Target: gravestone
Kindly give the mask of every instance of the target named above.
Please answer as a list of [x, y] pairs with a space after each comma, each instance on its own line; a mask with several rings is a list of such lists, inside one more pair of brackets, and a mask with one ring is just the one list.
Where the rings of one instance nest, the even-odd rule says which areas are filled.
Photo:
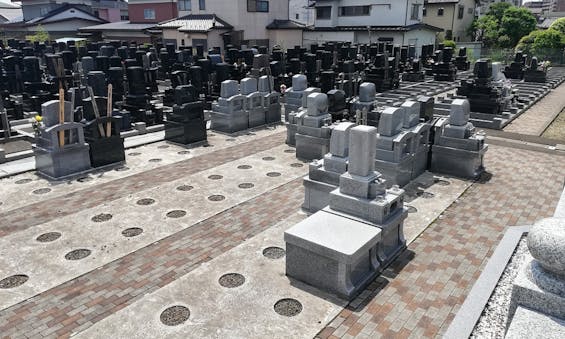
[[433, 172], [444, 173], [458, 177], [474, 179], [480, 176], [485, 170], [483, 163], [483, 159], [488, 147], [483, 136], [476, 133], [475, 128], [469, 121], [470, 113], [470, 105], [468, 100], [460, 99], [455, 99], [451, 104], [450, 116], [447, 118], [441, 118], [437, 120], [434, 126], [435, 131], [434, 142], [432, 149], [431, 169]]
[[233, 133], [248, 129], [249, 125], [249, 116], [245, 109], [245, 96], [240, 94], [237, 81], [231, 80], [222, 82], [220, 96], [217, 101], [212, 104], [211, 121], [211, 129], [217, 131], [228, 133]]
[[202, 101], [199, 101], [196, 88], [191, 85], [179, 85], [174, 90], [174, 97], [175, 101], [172, 112], [167, 112], [167, 119], [165, 123], [165, 139], [174, 142], [185, 145], [207, 140], [206, 127], [206, 122], [204, 118], [204, 107]]
[[524, 82], [545, 83], [547, 79], [546, 77], [547, 75], [547, 71], [539, 66], [537, 57], [533, 57], [530, 62], [530, 66], [526, 68], [524, 72]]
[[320, 93], [313, 93], [308, 96], [308, 106], [305, 114], [297, 116], [296, 147], [296, 157], [303, 160], [308, 160], [321, 159], [325, 154], [329, 152], [329, 148], [331, 132], [331, 125], [332, 121], [331, 116], [328, 112], [328, 98], [326, 94]]
[[286, 102], [284, 106], [285, 110], [285, 121], [289, 122], [289, 114], [292, 112], [297, 112], [300, 107], [303, 106], [303, 100], [307, 86], [307, 80], [305, 75], [299, 75], [301, 74], [292, 76], [292, 87], [287, 89], [284, 94], [285, 96]]
[[[43, 125], [40, 129], [40, 134], [36, 139], [36, 143], [32, 147], [35, 156], [37, 173], [49, 179], [60, 180], [75, 175], [79, 174], [90, 169], [89, 146], [85, 141], [84, 137], [83, 124], [72, 122], [72, 108], [70, 102], [64, 102], [64, 122], [60, 124], [59, 117], [59, 101], [53, 100], [42, 104], [42, 109]], [[64, 144], [61, 146], [59, 137], [60, 133], [64, 135]]]
[[274, 81], [272, 76], [265, 75], [259, 78], [258, 86], [258, 90], [262, 96], [262, 104], [265, 111], [265, 120], [266, 124], [278, 123], [281, 122], [281, 114], [280, 93], [274, 90]]
[[265, 110], [263, 104], [263, 96], [258, 91], [258, 83], [257, 78], [245, 78], [240, 81], [241, 94], [245, 97], [244, 104], [244, 108], [247, 113], [249, 121], [248, 122], [248, 127], [251, 128], [261, 126], [266, 124]]

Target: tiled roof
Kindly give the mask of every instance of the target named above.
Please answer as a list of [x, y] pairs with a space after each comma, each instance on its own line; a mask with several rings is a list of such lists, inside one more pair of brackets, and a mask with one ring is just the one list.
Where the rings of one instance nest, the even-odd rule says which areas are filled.
[[156, 25], [155, 23], [143, 24], [135, 24], [128, 21], [120, 21], [118, 22], [114, 22], [97, 25], [90, 26], [86, 27], [82, 27], [78, 30], [83, 31], [98, 31], [111, 30], [134, 31], [138, 31], [147, 29], [155, 27]]
[[156, 26], [159, 28], [176, 28], [180, 31], [187, 32], [206, 32], [212, 29], [231, 29], [234, 27], [229, 24], [214, 14], [203, 14], [201, 15], [188, 15], [167, 21], [161, 23]]
[[[396, 31], [401, 32], [410, 31], [418, 29], [423, 29], [435, 31], [443, 31], [443, 29], [430, 25], [421, 23], [411, 25], [403, 26], [370, 26], [371, 31]], [[365, 26], [338, 26], [336, 27], [316, 27], [312, 30], [319, 31], [367, 31], [369, 27]]]
[[290, 20], [277, 20], [275, 19], [272, 23], [266, 26], [267, 29], [304, 29], [306, 26], [300, 23]]

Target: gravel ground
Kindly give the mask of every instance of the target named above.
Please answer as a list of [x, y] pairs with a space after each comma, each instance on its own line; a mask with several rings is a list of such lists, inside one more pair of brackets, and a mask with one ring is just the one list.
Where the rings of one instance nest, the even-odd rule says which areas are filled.
[[504, 338], [507, 315], [510, 303], [510, 299], [514, 280], [517, 275], [519, 267], [523, 262], [525, 253], [528, 251], [526, 237], [523, 237], [519, 243], [511, 259], [501, 277], [473, 331], [470, 338]]
[[552, 139], [561, 140], [565, 142], [565, 111], [564, 109], [544, 132], [542, 135], [543, 137]]

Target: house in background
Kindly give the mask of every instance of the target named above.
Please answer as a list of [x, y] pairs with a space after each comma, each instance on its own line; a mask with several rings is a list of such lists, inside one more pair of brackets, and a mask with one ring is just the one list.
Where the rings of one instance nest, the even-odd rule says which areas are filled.
[[430, 25], [441, 28], [443, 31], [438, 35], [438, 39], [442, 40], [446, 39], [458, 42], [468, 42], [472, 40], [472, 36], [467, 33], [477, 13], [476, 10], [480, 2], [476, 0], [426, 0], [424, 5], [423, 18], [423, 22]]
[[72, 5], [76, 8], [89, 13], [106, 21], [120, 21], [123, 16], [127, 16], [127, 8], [128, 4], [123, 0], [21, 0], [21, 4], [24, 18], [24, 21], [29, 21], [37, 18], [46, 16], [47, 14], [65, 6]]
[[315, 22], [315, 0], [289, 0], [289, 19], [304, 25], [309, 26], [313, 26]]
[[232, 31], [233, 26], [214, 14], [191, 14], [164, 22], [157, 26], [162, 32], [164, 42], [170, 42], [174, 43], [178, 46], [193, 46], [202, 45], [205, 50], [214, 47], [224, 47], [224, 39], [223, 35]]
[[21, 6], [19, 5], [3, 1], [0, 1], [0, 24], [11, 22], [18, 22], [23, 20], [23, 16]]
[[315, 6], [316, 14], [315, 25], [313, 29], [304, 32], [304, 45], [329, 41], [338, 41], [358, 43], [385, 42], [401, 45], [415, 45], [418, 54], [421, 50], [421, 46], [435, 43], [437, 34], [441, 29], [422, 22], [423, 0], [392, 1], [388, 0], [358, 0], [354, 2], [343, 0], [317, 0]]

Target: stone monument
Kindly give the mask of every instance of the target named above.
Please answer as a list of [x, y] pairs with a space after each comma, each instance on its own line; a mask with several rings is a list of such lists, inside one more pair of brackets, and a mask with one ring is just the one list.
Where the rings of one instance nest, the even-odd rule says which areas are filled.
[[249, 119], [248, 113], [245, 110], [245, 96], [240, 94], [239, 93], [237, 81], [231, 80], [227, 80], [221, 83], [221, 94], [217, 101], [212, 104], [211, 121], [211, 129], [214, 130], [226, 133], [233, 133], [248, 129]]
[[204, 118], [204, 107], [202, 101], [198, 101], [197, 89], [191, 85], [179, 85], [174, 90], [174, 103], [172, 111], [167, 113], [167, 119], [165, 122], [165, 139], [177, 143], [184, 145], [205, 141], [207, 140], [206, 126], [206, 122]]
[[328, 111], [328, 98], [326, 94], [320, 93], [313, 93], [308, 96], [308, 105], [306, 113], [297, 117], [297, 129], [295, 137], [296, 141], [296, 155], [298, 159], [308, 160], [321, 159], [325, 154], [329, 152], [332, 118]]

